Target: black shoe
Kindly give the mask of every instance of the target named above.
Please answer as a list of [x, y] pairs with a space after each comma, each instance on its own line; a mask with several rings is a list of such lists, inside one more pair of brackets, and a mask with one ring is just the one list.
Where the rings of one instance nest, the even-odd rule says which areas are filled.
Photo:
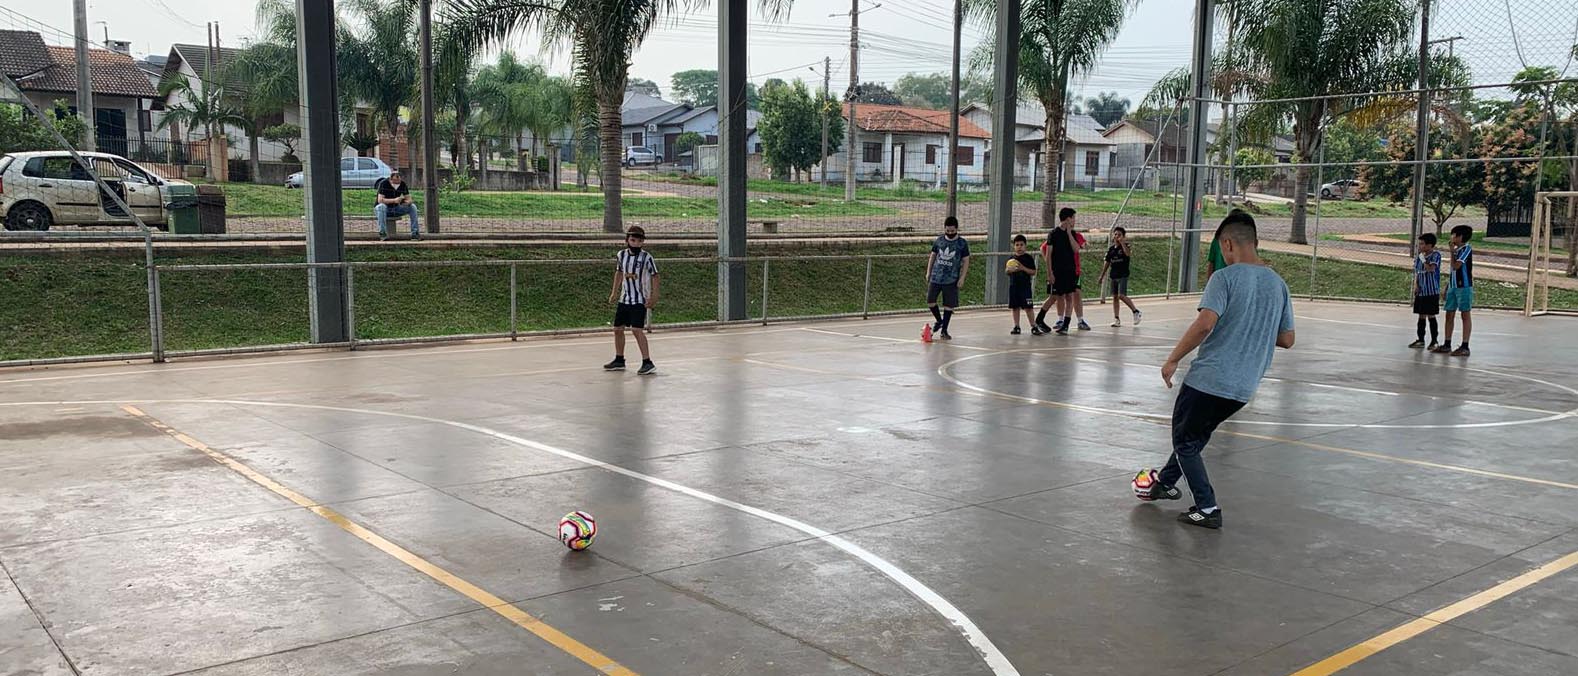
[[1452, 351], [1449, 344], [1443, 344], [1429, 349], [1429, 352], [1437, 354], [1446, 354]]
[[1032, 325], [1031, 331], [1032, 335], [1037, 336], [1043, 335], [1048, 332], [1043, 329], [1038, 325]]
[[412, 241], [420, 241], [423, 239], [420, 233], [413, 233], [410, 239]]
[[939, 339], [946, 341], [951, 341], [952, 339], [951, 335], [945, 330], [938, 334]]
[[626, 369], [626, 363], [624, 357], [617, 357], [603, 366], [604, 370], [609, 371], [620, 371]]
[[1080, 319], [1077, 326], [1078, 330], [1085, 331], [1089, 331], [1093, 328], [1084, 320]]
[[1465, 357], [1470, 356], [1470, 351], [1469, 347], [1466, 343], [1461, 345], [1456, 349], [1450, 352], [1450, 356], [1461, 357]]
[[1150, 496], [1152, 500], [1180, 500], [1182, 496], [1181, 490], [1174, 486], [1164, 486], [1157, 484], [1151, 490]]
[[643, 360], [642, 364], [638, 371], [638, 375], [652, 375], [657, 371], [654, 363], [649, 359], [647, 360]]
[[1044, 321], [1039, 321], [1035, 324], [1040, 330], [1042, 334], [1052, 333], [1054, 329], [1050, 326], [1045, 324]]
[[378, 237], [379, 241], [387, 241], [388, 237], [387, 234], [381, 233], [380, 233]]
[[1430, 352], [1434, 352], [1438, 347], [1438, 343], [1432, 340], [1425, 349]]
[[1011, 330], [1011, 335], [1022, 335], [1021, 327], [1016, 326]]
[[1195, 505], [1188, 510], [1180, 513], [1176, 520], [1180, 522], [1190, 525], [1219, 530], [1222, 526], [1222, 510], [1219, 508], [1208, 514], [1200, 511]]
[[1417, 340], [1409, 344], [1408, 347], [1414, 349], [1418, 349], [1425, 348], [1427, 343], [1422, 339], [1417, 339]]
[[1059, 335], [1068, 335], [1069, 332], [1068, 327], [1066, 324], [1059, 322], [1054, 328], [1054, 332]]

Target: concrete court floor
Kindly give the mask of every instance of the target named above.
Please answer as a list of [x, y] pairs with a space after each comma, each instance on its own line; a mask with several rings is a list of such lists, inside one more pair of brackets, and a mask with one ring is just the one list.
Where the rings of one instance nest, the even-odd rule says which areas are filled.
[[[618, 673], [702, 675], [899, 674], [1289, 674], [1390, 629], [1577, 551], [1578, 348], [1573, 320], [1479, 313], [1474, 356], [1466, 361], [1407, 350], [1413, 322], [1402, 307], [1298, 302], [1298, 346], [1279, 356], [1257, 398], [1206, 452], [1227, 520], [1223, 531], [1194, 530], [1172, 521], [1179, 504], [1140, 504], [1127, 485], [1135, 469], [1164, 462], [1171, 398], [1155, 368], [1194, 312], [1189, 300], [1147, 303], [1142, 326], [1109, 329], [1110, 306], [1090, 307], [1097, 329], [1064, 337], [1007, 336], [1007, 312], [960, 313], [952, 344], [918, 344], [919, 317], [656, 334], [657, 377], [602, 372], [608, 337], [0, 372], [0, 674], [559, 674]], [[1343, 674], [1577, 674], [1578, 568], [1567, 567], [1356, 663]], [[575, 508], [596, 514], [602, 531], [591, 552], [569, 553], [552, 536], [557, 517]], [[417, 568], [450, 574], [448, 586]]]

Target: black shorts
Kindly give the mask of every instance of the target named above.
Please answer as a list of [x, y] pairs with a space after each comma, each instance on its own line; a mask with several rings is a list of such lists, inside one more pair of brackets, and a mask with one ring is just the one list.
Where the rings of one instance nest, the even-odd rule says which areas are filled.
[[1415, 296], [1413, 303], [1413, 310], [1414, 314], [1425, 315], [1436, 315], [1440, 313], [1440, 295], [1430, 295], [1428, 296]]
[[616, 309], [613, 325], [615, 327], [646, 328], [650, 311], [644, 305], [620, 303]]
[[1065, 295], [1073, 293], [1080, 289], [1080, 277], [1072, 272], [1065, 273], [1059, 272], [1055, 274], [1055, 279], [1049, 286], [1049, 292], [1053, 295]]
[[1035, 307], [1032, 286], [1027, 283], [1022, 286], [1014, 285], [1010, 285], [1008, 305], [1012, 309], [1025, 308], [1027, 309]]
[[959, 304], [959, 292], [957, 283], [930, 283], [927, 295], [927, 305], [933, 305], [938, 303], [939, 295], [941, 298], [941, 305], [948, 308], [957, 308]]

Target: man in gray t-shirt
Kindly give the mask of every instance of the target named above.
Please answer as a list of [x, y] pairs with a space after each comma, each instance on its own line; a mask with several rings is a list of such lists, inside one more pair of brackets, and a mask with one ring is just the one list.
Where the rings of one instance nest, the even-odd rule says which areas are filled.
[[1170, 388], [1180, 360], [1199, 347], [1177, 398], [1172, 419], [1173, 454], [1145, 498], [1154, 499], [1180, 499], [1181, 493], [1174, 484], [1185, 477], [1197, 503], [1178, 517], [1183, 523], [1211, 528], [1221, 528], [1222, 518], [1201, 455], [1215, 428], [1242, 408], [1251, 398], [1272, 361], [1275, 348], [1292, 348], [1295, 336], [1291, 299], [1286, 283], [1260, 259], [1256, 251], [1258, 240], [1252, 216], [1235, 208], [1223, 222], [1217, 234], [1227, 266], [1211, 276], [1199, 305], [1197, 318], [1180, 339], [1161, 370], [1164, 381]]

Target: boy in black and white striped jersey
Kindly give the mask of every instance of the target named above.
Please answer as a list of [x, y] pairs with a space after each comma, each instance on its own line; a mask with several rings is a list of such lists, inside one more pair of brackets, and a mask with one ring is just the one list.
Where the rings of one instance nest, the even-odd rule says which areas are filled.
[[642, 356], [642, 365], [638, 371], [639, 375], [655, 374], [655, 366], [650, 358], [646, 328], [649, 324], [650, 312], [658, 297], [659, 285], [658, 270], [652, 255], [643, 250], [645, 231], [639, 226], [631, 226], [626, 233], [626, 248], [618, 252], [609, 301], [617, 305], [613, 323], [616, 355], [612, 362], [604, 365], [605, 370], [623, 370], [625, 366], [625, 329], [629, 328], [634, 336]]

